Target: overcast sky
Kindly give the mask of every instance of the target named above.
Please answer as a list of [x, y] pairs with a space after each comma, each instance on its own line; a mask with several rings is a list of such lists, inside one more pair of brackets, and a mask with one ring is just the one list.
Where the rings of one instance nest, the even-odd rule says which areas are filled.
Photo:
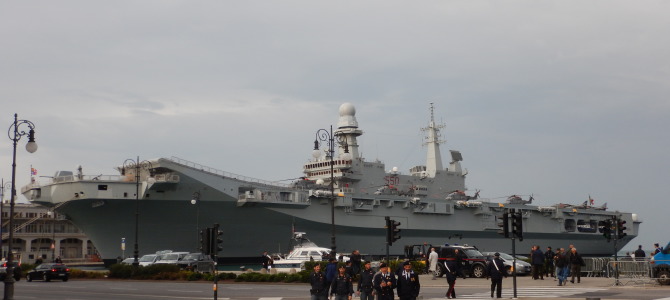
[[[607, 202], [610, 209], [638, 213], [642, 221], [640, 236], [625, 248], [668, 242], [667, 225], [669, 187], [670, 119], [670, 3], [666, 1], [214, 1], [27, 1], [2, 1], [0, 15], [0, 126], [10, 127], [14, 113], [36, 124], [38, 151], [31, 155], [24, 150], [25, 138], [20, 141], [17, 163], [18, 186], [29, 183], [31, 165], [42, 175], [50, 176], [57, 170], [72, 170], [81, 163], [86, 174], [117, 174], [113, 168], [128, 158], [148, 159], [174, 156], [226, 171], [267, 180], [281, 180], [302, 177], [302, 166], [310, 157], [316, 130], [336, 125], [340, 103], [354, 103], [361, 130], [360, 148], [366, 160], [378, 159], [403, 171], [426, 162], [420, 129], [429, 123], [429, 103], [434, 102], [436, 119], [444, 123], [442, 154], [446, 166], [451, 148], [462, 152], [470, 190], [480, 189], [482, 197], [495, 198], [515, 194], [534, 194], [538, 204], [581, 203], [591, 195], [597, 205]], [[12, 142], [7, 137], [0, 145], [0, 177], [11, 180]]]

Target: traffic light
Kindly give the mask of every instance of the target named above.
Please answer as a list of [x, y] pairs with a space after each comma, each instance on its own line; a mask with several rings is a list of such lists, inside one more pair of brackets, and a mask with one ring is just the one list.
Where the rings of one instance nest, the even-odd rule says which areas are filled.
[[610, 219], [606, 219], [608, 220], [602, 221], [601, 220], [603, 228], [602, 229], [603, 237], [605, 237], [607, 239], [608, 243], [611, 239], [612, 220]]
[[523, 221], [522, 213], [520, 212], [513, 212], [512, 215], [512, 232], [514, 236], [514, 237], [518, 238], [519, 241], [523, 241], [523, 231], [522, 226], [523, 228], [522, 219]]
[[628, 228], [626, 227], [625, 226], [626, 222], [625, 220], [617, 219], [617, 237], [618, 239], [622, 239], [627, 235], [624, 231]]
[[214, 255], [218, 255], [219, 252], [223, 250], [222, 245], [223, 241], [222, 239], [223, 231], [219, 230], [219, 224], [214, 224], [214, 227], [210, 229], [212, 230], [211, 233], [210, 239], [211, 237], [210, 245], [211, 249], [209, 254]]
[[388, 245], [390, 245], [394, 242], [401, 238], [400, 233], [401, 229], [397, 228], [401, 225], [401, 223], [397, 221], [391, 220], [391, 244]]
[[206, 228], [200, 231], [200, 233], [201, 238], [200, 239], [200, 250], [202, 254], [209, 255], [211, 254], [211, 244], [212, 228]]
[[509, 212], [505, 212], [502, 217], [503, 218], [499, 219], [498, 226], [501, 229], [497, 232], [502, 235], [506, 238], [509, 238]]
[[401, 238], [399, 234], [401, 230], [398, 228], [401, 223], [390, 219], [390, 217], [386, 216], [388, 217], [385, 217], [387, 233], [386, 241], [389, 246], [393, 244], [392, 243]]

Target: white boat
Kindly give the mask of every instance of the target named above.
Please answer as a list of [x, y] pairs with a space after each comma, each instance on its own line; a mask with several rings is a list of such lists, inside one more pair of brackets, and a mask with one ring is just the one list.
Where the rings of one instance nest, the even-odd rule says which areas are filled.
[[[274, 268], [278, 272], [297, 272], [305, 269], [304, 262], [327, 260], [331, 249], [317, 246], [317, 245], [309, 240], [304, 232], [294, 232], [293, 237], [294, 246], [290, 253], [284, 256], [278, 255], [273, 255], [274, 264]], [[348, 261], [350, 257], [342, 255], [343, 261]], [[339, 258], [341, 253], [336, 256]]]

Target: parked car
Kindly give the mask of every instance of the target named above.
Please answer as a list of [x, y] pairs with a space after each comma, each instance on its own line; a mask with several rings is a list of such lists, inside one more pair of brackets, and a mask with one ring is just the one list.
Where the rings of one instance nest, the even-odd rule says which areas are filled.
[[445, 261], [452, 261], [456, 259], [454, 250], [458, 249], [463, 256], [462, 263], [462, 272], [467, 275], [478, 278], [482, 278], [487, 275], [485, 270], [486, 262], [486, 258], [478, 251], [476, 247], [455, 245], [446, 245], [444, 246], [433, 246], [438, 254], [438, 267], [435, 274], [439, 277], [442, 277], [446, 271], [444, 264]]
[[[134, 261], [134, 257], [130, 257], [130, 258], [123, 259], [120, 263], [121, 264], [125, 264], [132, 265]], [[139, 262], [139, 257], [138, 260]]]
[[[22, 271], [20, 265], [20, 263], [16, 261], [12, 261], [12, 265], [14, 266], [13, 272], [15, 281], [19, 281], [21, 279], [22, 275]], [[5, 280], [7, 273], [7, 263], [6, 261], [2, 261], [0, 265], [0, 280]]]
[[172, 253], [167, 253], [159, 256], [158, 260], [154, 263], [157, 264], [176, 264], [187, 255], [190, 254], [187, 252], [170, 252]]
[[[516, 263], [516, 267], [513, 268], [514, 257], [506, 253], [499, 252], [501, 258], [504, 264], [508, 275], [512, 275], [513, 270], [515, 270], [517, 275], [525, 275], [530, 274], [531, 270], [531, 266], [529, 263], [519, 259], [517, 259]], [[481, 252], [486, 257], [488, 261], [493, 259], [495, 252]]]
[[159, 256], [158, 254], [146, 254], [148, 255], [143, 255], [138, 261], [140, 266], [148, 266], [153, 264], [158, 260]]
[[180, 260], [177, 264], [182, 268], [186, 270], [190, 270], [195, 272], [199, 272], [212, 273], [215, 267], [215, 263], [209, 255], [205, 255], [201, 253], [190, 253]]
[[58, 279], [64, 281], [68, 281], [70, 273], [70, 269], [66, 265], [59, 263], [47, 263], [39, 265], [29, 272], [27, 273], [26, 277], [27, 281], [38, 280], [42, 280], [47, 282], [53, 279]]

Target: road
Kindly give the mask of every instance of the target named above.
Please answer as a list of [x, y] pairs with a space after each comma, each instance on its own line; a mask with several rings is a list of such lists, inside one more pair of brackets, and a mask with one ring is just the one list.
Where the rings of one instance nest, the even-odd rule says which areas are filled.
[[[50, 282], [27, 282], [23, 279], [15, 284], [15, 299], [83, 300], [156, 299], [165, 300], [192, 299], [213, 299], [213, 284], [206, 282], [106, 280], [82, 280], [72, 279], [67, 282], [54, 281]], [[625, 286], [613, 286], [614, 280], [605, 278], [583, 278], [581, 284], [570, 284], [558, 287], [553, 279], [537, 280], [527, 277], [520, 277], [517, 281], [517, 295], [519, 299], [581, 299], [590, 298], [611, 299], [670, 300], [670, 286], [664, 286], [645, 284], [635, 284], [624, 281]], [[218, 299], [232, 299], [249, 300], [253, 299], [276, 300], [296, 300], [309, 299], [309, 288], [307, 284], [243, 283], [226, 282], [218, 285]], [[490, 299], [489, 280], [469, 278], [465, 280], [459, 279], [456, 284], [456, 291], [459, 299]], [[432, 280], [429, 275], [421, 275], [422, 290], [421, 295], [424, 300], [435, 299], [444, 299], [447, 285], [445, 279]], [[504, 281], [503, 298], [511, 299], [513, 293], [511, 277]]]

